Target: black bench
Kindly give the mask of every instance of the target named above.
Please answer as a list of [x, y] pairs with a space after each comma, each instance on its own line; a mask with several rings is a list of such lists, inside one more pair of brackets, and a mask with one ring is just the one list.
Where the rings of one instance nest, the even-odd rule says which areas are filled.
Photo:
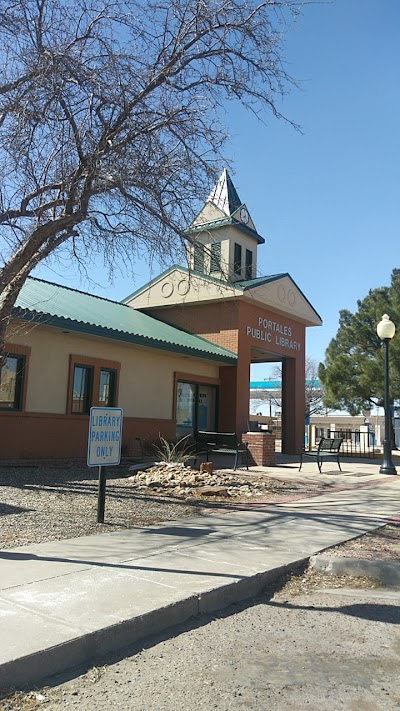
[[317, 450], [313, 451], [303, 451], [301, 454], [301, 459], [299, 469], [300, 472], [303, 461], [303, 457], [312, 457], [316, 459], [320, 474], [321, 472], [323, 459], [330, 457], [335, 457], [340, 471], [342, 471], [340, 466], [339, 457], [340, 448], [343, 441], [343, 437], [335, 437], [333, 438], [321, 438]]
[[236, 470], [238, 461], [239, 454], [246, 454], [246, 467], [248, 470], [248, 447], [247, 442], [241, 442], [235, 433], [226, 433], [202, 431], [197, 431], [194, 435], [196, 450], [197, 454], [205, 454], [208, 462], [210, 453], [219, 454], [230, 454], [235, 455], [234, 470]]
[[257, 421], [248, 421], [248, 432], [257, 432], [261, 431], [261, 424]]

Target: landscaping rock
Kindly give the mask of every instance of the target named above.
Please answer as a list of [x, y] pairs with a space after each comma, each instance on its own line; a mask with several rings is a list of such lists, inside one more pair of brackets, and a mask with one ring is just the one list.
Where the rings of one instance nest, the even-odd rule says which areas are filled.
[[206, 496], [242, 498], [244, 497], [261, 496], [265, 494], [268, 483], [261, 478], [251, 479], [223, 472], [212, 472], [212, 467], [201, 467], [200, 471], [180, 463], [159, 463], [143, 471], [139, 470], [135, 471], [129, 479], [133, 486], [139, 489], [146, 487], [150, 490], [159, 494], [163, 493], [180, 497]]

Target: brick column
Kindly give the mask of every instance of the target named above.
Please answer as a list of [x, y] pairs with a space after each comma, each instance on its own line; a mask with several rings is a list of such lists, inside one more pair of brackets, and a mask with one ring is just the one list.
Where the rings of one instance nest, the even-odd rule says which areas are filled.
[[270, 466], [275, 466], [275, 435], [270, 433], [259, 431], [261, 432], [248, 432], [242, 435], [242, 439], [248, 443], [249, 457], [249, 465]]

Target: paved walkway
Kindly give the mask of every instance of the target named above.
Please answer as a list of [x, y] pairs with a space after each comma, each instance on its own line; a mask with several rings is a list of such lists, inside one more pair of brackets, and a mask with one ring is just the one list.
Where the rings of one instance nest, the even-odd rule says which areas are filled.
[[[145, 528], [91, 536], [0, 551], [0, 688], [34, 684], [50, 675], [83, 663], [94, 663], [107, 653], [156, 633], [199, 614], [213, 611], [260, 593], [267, 583], [275, 579], [286, 569], [295, 567], [319, 551], [375, 528], [400, 513], [400, 477], [379, 476], [379, 463], [343, 462], [343, 474], [327, 465], [323, 480], [334, 485], [330, 494], [272, 505], [255, 505], [233, 512], [219, 512]], [[299, 476], [296, 466], [288, 460], [281, 460], [282, 466], [266, 470], [267, 474], [283, 479], [297, 478], [319, 480], [314, 462], [304, 466]]]

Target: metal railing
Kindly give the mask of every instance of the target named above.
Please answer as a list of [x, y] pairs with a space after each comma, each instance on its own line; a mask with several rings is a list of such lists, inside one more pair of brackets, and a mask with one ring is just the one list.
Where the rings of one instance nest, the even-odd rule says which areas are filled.
[[375, 454], [376, 450], [375, 435], [373, 431], [367, 431], [351, 430], [347, 429], [343, 430], [329, 430], [328, 428], [326, 436], [330, 438], [335, 437], [343, 437], [343, 441], [341, 447], [341, 455], [350, 457], [373, 458]]

